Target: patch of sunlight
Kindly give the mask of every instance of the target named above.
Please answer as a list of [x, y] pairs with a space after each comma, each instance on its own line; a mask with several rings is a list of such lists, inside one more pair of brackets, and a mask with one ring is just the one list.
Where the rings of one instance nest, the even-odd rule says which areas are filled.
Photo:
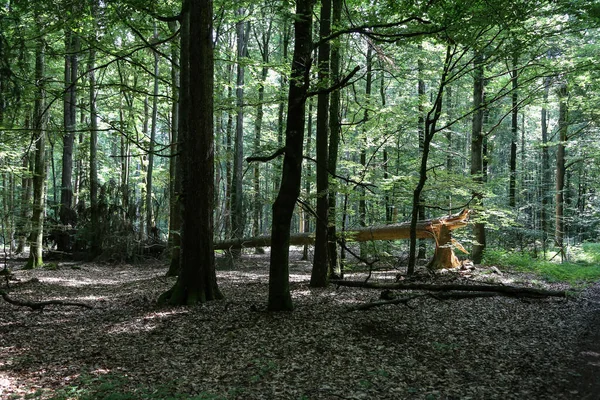
[[106, 332], [109, 334], [125, 334], [147, 332], [151, 332], [159, 326], [162, 319], [166, 319], [172, 316], [180, 314], [186, 314], [190, 311], [183, 309], [174, 310], [157, 312], [153, 312], [141, 317], [136, 318], [132, 320], [115, 324]]
[[69, 287], [81, 287], [95, 285], [118, 285], [123, 283], [117, 280], [107, 279], [98, 279], [82, 278], [73, 279], [53, 277], [44, 277], [39, 279], [41, 282], [51, 283]]

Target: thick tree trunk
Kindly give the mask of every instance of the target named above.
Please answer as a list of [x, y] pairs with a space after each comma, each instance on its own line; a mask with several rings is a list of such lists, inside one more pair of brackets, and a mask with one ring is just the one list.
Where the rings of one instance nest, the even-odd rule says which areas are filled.
[[[316, 156], [317, 205], [316, 210], [316, 235], [315, 250], [310, 285], [314, 287], [326, 287], [328, 283], [329, 251], [328, 241], [329, 207], [328, 139], [329, 133], [329, 92], [323, 92], [318, 95], [317, 111]], [[330, 41], [322, 41], [318, 49], [318, 79], [320, 87], [329, 87], [330, 62]], [[331, 0], [321, 0], [319, 38], [327, 38], [331, 32]]]
[[[65, 36], [65, 50], [66, 48], [64, 75], [65, 79], [65, 90], [63, 102], [64, 106], [63, 111], [64, 130], [62, 160], [61, 189], [60, 211], [59, 215], [61, 224], [74, 226], [76, 223], [76, 215], [74, 210], [72, 177], [73, 167], [73, 156], [76, 122], [76, 97], [78, 66], [78, 62], [77, 53], [79, 49], [79, 40], [77, 35], [73, 34], [70, 30], [66, 29]], [[60, 240], [57, 244], [58, 251], [69, 251], [71, 247], [69, 241]]]
[[[179, 153], [181, 150], [179, 144], [179, 128], [182, 123], [180, 115], [181, 100], [179, 94], [179, 88], [181, 83], [179, 66], [180, 64], [180, 59], [177, 47], [174, 43], [171, 49], [171, 80], [173, 95], [173, 102], [171, 112], [171, 124], [170, 167], [169, 171], [170, 177], [170, 207], [169, 230], [169, 245], [171, 253], [171, 257], [167, 276], [177, 276], [180, 270], [181, 220], [181, 178], [182, 173]], [[178, 29], [178, 24], [175, 22], [169, 22], [169, 30], [174, 34]], [[180, 36], [181, 39], [189, 37], [189, 32], [182, 32]], [[181, 40], [180, 46], [190, 46]], [[188, 82], [184, 82], [187, 88]]]
[[[405, 223], [367, 227], [339, 233], [335, 240], [342, 240], [346, 242], [361, 242], [387, 240], [385, 241], [410, 239], [411, 222], [403, 222]], [[465, 227], [468, 223], [470, 211], [466, 209], [455, 215], [423, 221], [419, 221], [416, 226], [416, 237], [423, 239], [437, 239], [441, 231], [441, 226], [443, 226], [449, 231]], [[258, 236], [258, 237], [220, 241], [215, 243], [215, 249], [225, 250], [235, 248], [262, 246], [272, 246], [271, 236]], [[315, 243], [315, 237], [314, 233], [303, 233], [299, 234], [290, 235], [289, 240], [289, 245], [311, 245]], [[445, 242], [437, 241], [443, 244]]]
[[[179, 111], [186, 120], [185, 129], [180, 129], [182, 143], [181, 160], [183, 167], [182, 236], [181, 257], [182, 268], [174, 287], [162, 295], [158, 302], [174, 305], [189, 305], [222, 298], [217, 285], [214, 258], [213, 232], [214, 190], [214, 151], [213, 118], [214, 62], [212, 27], [213, 4], [210, 0], [202, 2], [188, 0], [183, 8], [182, 24], [189, 24], [189, 28], [183, 28], [182, 33], [189, 32], [189, 38], [182, 38], [181, 73], [182, 84], [180, 94], [183, 105], [189, 100], [189, 107], [184, 107]], [[183, 83], [189, 84], [184, 88]]]
[[47, 116], [45, 108], [45, 44], [43, 38], [40, 37], [37, 41], [36, 46], [36, 51], [35, 72], [37, 85], [37, 89], [34, 107], [33, 141], [35, 145], [33, 176], [33, 187], [32, 228], [29, 240], [30, 244], [30, 254], [25, 269], [31, 269], [43, 266], [42, 251], [43, 228], [44, 222], [44, 196], [46, 176], [46, 161], [45, 157], [46, 125]]
[[285, 148], [280, 189], [273, 206], [272, 237], [272, 244], [270, 265], [268, 309], [272, 311], [289, 311], [293, 309], [289, 285], [289, 247], [291, 220], [300, 191], [305, 121], [305, 106], [310, 74], [312, 42], [312, 14], [315, 0], [297, 0], [296, 4], [295, 29], [295, 45], [292, 63], [292, 70], [289, 90]]
[[[476, 190], [473, 194], [477, 200], [477, 206], [481, 209], [483, 197], [483, 167], [484, 163], [483, 156], [484, 135], [483, 128], [483, 115], [484, 83], [483, 56], [476, 53], [474, 61], [474, 69], [473, 109], [476, 110], [473, 115], [471, 143], [471, 174], [476, 186]], [[475, 222], [473, 229], [474, 237], [474, 242], [472, 252], [472, 258], [475, 263], [481, 263], [486, 243], [485, 228], [483, 222]]]

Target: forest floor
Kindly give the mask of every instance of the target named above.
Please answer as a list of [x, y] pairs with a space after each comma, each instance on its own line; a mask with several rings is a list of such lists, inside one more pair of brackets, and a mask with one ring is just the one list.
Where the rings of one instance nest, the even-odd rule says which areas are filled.
[[[311, 265], [294, 254], [290, 270], [291, 288], [296, 310], [290, 313], [266, 313], [268, 256], [245, 255], [234, 267], [218, 267], [218, 282], [227, 299], [193, 307], [158, 308], [155, 301], [160, 294], [172, 286], [175, 278], [165, 278], [166, 265], [156, 262], [132, 265], [107, 265], [92, 263], [61, 263], [56, 270], [42, 269], [27, 272], [14, 265], [13, 271], [19, 280], [6, 290], [13, 299], [26, 300], [57, 299], [89, 303], [94, 309], [51, 305], [38, 312], [0, 300], [0, 399], [10, 399], [340, 399], [600, 399], [600, 285], [574, 289], [563, 284], [549, 284], [526, 275], [480, 267], [466, 274], [450, 273], [433, 278], [423, 277], [429, 282], [471, 283], [482, 281], [557, 289], [573, 289], [576, 295], [568, 299], [523, 300], [504, 297], [442, 301], [431, 298], [417, 298], [405, 305], [388, 305], [364, 311], [348, 311], [349, 307], [379, 299], [379, 290], [330, 286], [326, 289], [309, 288]], [[375, 272], [371, 280], [393, 282], [398, 271]], [[347, 274], [348, 279], [365, 279], [365, 272]]]

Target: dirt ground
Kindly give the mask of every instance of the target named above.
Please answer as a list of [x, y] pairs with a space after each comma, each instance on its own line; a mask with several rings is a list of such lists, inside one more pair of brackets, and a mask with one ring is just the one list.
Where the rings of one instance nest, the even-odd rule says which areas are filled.
[[[194, 307], [158, 308], [155, 301], [159, 294], [171, 287], [175, 279], [164, 277], [167, 267], [157, 262], [134, 265], [116, 265], [60, 263], [56, 270], [23, 271], [14, 266], [17, 279], [6, 291], [14, 299], [39, 301], [53, 299], [86, 303], [95, 307], [49, 306], [39, 312], [0, 301], [0, 399], [36, 398], [73, 399], [420, 399], [600, 399], [600, 285], [575, 290], [569, 299], [526, 300], [503, 297], [442, 301], [430, 298], [418, 298], [405, 305], [388, 305], [364, 311], [349, 311], [350, 307], [379, 299], [380, 291], [348, 287], [309, 288], [310, 264], [295, 255], [291, 265], [291, 287], [296, 310], [290, 313], [268, 313], [264, 310], [267, 296], [268, 264], [266, 256], [247, 255], [232, 267], [219, 267], [217, 280], [227, 299]], [[422, 277], [428, 281], [462, 283], [489, 282], [518, 285], [532, 285], [531, 277], [481, 267], [467, 273], [449, 273], [436, 278]], [[373, 281], [393, 282], [398, 271], [374, 272]], [[563, 285], [550, 285], [535, 281], [536, 286], [555, 289], [569, 289]], [[348, 274], [346, 279], [365, 279], [365, 273]]]

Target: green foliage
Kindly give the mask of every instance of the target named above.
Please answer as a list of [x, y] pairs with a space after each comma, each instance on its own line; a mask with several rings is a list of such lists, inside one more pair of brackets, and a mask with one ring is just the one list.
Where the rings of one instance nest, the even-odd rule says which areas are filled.
[[[600, 243], [586, 243], [581, 246], [569, 249], [569, 261], [561, 263], [555, 260], [560, 257], [558, 256], [551, 260], [542, 259], [534, 257], [529, 253], [513, 251], [501, 249], [487, 249], [484, 256], [484, 264], [497, 266], [514, 269], [521, 272], [531, 272], [550, 282], [566, 282], [572, 284], [582, 284], [595, 282], [600, 280]], [[549, 258], [556, 255], [557, 249], [548, 253]]]

